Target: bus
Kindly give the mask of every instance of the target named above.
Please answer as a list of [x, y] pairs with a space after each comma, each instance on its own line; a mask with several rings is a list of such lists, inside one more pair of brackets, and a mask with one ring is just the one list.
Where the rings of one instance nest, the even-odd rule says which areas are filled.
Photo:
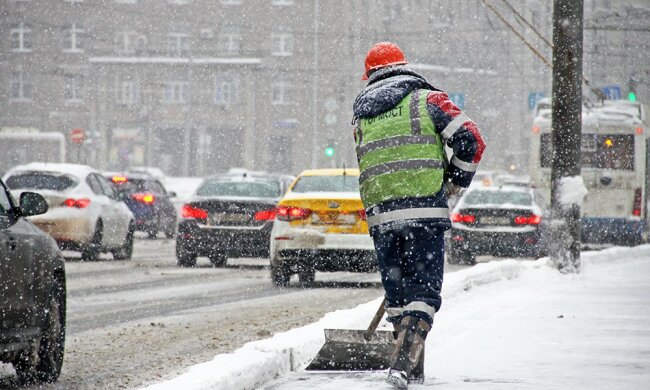
[[[581, 176], [588, 192], [581, 206], [581, 232], [582, 242], [600, 244], [634, 245], [648, 241], [648, 199], [649, 179], [648, 175], [650, 159], [649, 129], [645, 122], [645, 108], [643, 104], [622, 100], [607, 100], [598, 104], [584, 104], [582, 116], [581, 155]], [[540, 190], [548, 203], [551, 198], [551, 155], [552, 151], [551, 130], [551, 103], [549, 99], [542, 99], [535, 109], [532, 131], [529, 167], [532, 184]]]
[[53, 162], [60, 163], [65, 162], [66, 154], [65, 144], [66, 144], [65, 136], [59, 132], [39, 132], [35, 130], [31, 131], [2, 128], [0, 131], [0, 174], [4, 173], [14, 166], [34, 162]]

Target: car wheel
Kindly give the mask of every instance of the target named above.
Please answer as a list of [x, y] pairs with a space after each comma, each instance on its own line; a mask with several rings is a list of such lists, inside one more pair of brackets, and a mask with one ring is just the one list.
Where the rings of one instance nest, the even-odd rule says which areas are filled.
[[218, 252], [214, 252], [209, 255], [209, 259], [212, 264], [216, 267], [222, 267], [226, 265], [228, 257], [226, 253]]
[[304, 287], [308, 287], [312, 285], [314, 283], [315, 279], [315, 271], [312, 267], [307, 269], [301, 270], [298, 274], [300, 285]]
[[149, 239], [154, 239], [157, 237], [158, 233], [158, 229], [156, 228], [150, 228], [152, 229], [148, 229], [146, 233], [147, 233]]
[[165, 236], [170, 239], [175, 237], [175, 226], [171, 226], [173, 227], [168, 227], [165, 231]]
[[85, 261], [92, 261], [97, 259], [101, 251], [101, 245], [103, 234], [103, 225], [101, 221], [98, 221], [92, 238], [90, 243], [83, 248], [81, 254], [81, 259]]
[[62, 278], [55, 281], [46, 310], [46, 317], [41, 332], [41, 337], [38, 344], [38, 352], [21, 355], [14, 363], [14, 367], [19, 381], [23, 384], [42, 382], [52, 383], [56, 381], [60, 374], [63, 362], [65, 338], [66, 297], [65, 280]]
[[286, 265], [282, 264], [274, 264], [272, 263], [270, 268], [271, 270], [271, 278], [274, 285], [281, 287], [287, 287], [289, 284], [291, 273], [290, 269]]
[[131, 222], [128, 230], [123, 246], [117, 250], [113, 251], [114, 260], [131, 260], [133, 251], [134, 239], [134, 232], [135, 228]]
[[178, 266], [185, 267], [195, 267], [198, 256], [196, 252], [190, 250], [185, 248], [181, 245], [177, 244], [176, 251], [177, 258], [177, 262]]
[[448, 252], [448, 256], [447, 261], [449, 264], [462, 265], [476, 265], [476, 256], [468, 251], [460, 249], [456, 249], [452, 246], [450, 251]]

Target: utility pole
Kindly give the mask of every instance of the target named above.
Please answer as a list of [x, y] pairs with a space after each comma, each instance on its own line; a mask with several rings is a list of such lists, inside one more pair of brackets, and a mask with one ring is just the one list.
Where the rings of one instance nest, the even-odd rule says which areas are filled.
[[313, 58], [312, 85], [312, 158], [311, 165], [312, 169], [317, 168], [318, 160], [319, 139], [318, 135], [319, 115], [318, 104], [319, 82], [319, 37], [320, 7], [319, 0], [314, 0], [313, 7], [314, 7], [313, 16], [313, 51], [314, 49]]
[[578, 272], [580, 267], [580, 204], [567, 202], [567, 193], [570, 189], [570, 177], [580, 177], [581, 163], [582, 68], [583, 46], [583, 0], [554, 0], [553, 5], [552, 127], [551, 200], [551, 233], [550, 252], [551, 260], [562, 273]]
[[[182, 163], [181, 167], [183, 176], [190, 176], [190, 159], [192, 135], [193, 131], [192, 115], [193, 105], [192, 70], [193, 62], [192, 53], [188, 52], [187, 75], [188, 82], [187, 93], [187, 100], [185, 122], [183, 136], [183, 146]], [[183, 90], [181, 90], [180, 92], [182, 97]]]

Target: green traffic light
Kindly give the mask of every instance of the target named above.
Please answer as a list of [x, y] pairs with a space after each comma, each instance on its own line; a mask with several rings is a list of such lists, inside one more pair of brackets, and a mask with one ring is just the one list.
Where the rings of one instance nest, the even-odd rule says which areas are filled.
[[636, 94], [633, 92], [629, 92], [628, 96], [628, 100], [631, 102], [636, 102], [637, 98], [636, 100]]
[[327, 157], [331, 157], [333, 156], [335, 152], [334, 148], [330, 146], [325, 148], [325, 154]]

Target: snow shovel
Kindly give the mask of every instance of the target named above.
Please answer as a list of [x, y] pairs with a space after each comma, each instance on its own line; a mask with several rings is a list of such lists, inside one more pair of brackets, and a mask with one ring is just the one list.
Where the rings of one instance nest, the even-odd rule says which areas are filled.
[[390, 364], [390, 357], [395, 347], [395, 341], [392, 331], [384, 330], [375, 331], [384, 314], [385, 297], [366, 330], [329, 329], [325, 329], [325, 343], [316, 356], [305, 369], [308, 370], [318, 370], [357, 371], [380, 370], [388, 369]]

